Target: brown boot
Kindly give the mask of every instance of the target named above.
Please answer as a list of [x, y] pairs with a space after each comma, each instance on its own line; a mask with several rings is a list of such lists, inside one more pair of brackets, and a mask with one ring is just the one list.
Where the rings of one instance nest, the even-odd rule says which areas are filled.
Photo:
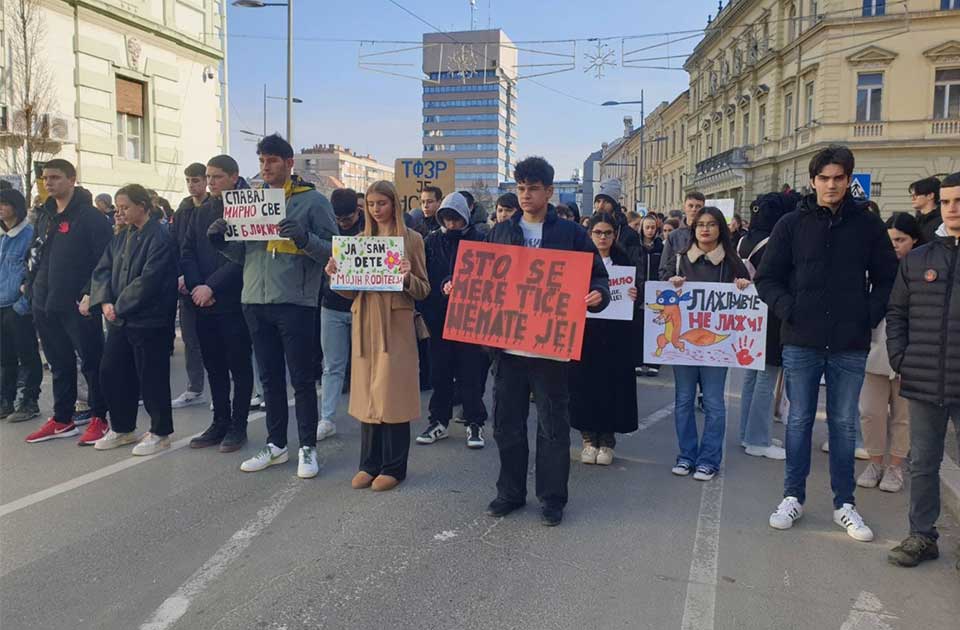
[[351, 482], [351, 487], [354, 489], [364, 489], [370, 487], [374, 480], [374, 477], [365, 471], [359, 471], [353, 478]]
[[399, 485], [400, 481], [394, 477], [381, 474], [376, 477], [373, 481], [371, 487], [372, 491], [387, 491], [392, 489]]

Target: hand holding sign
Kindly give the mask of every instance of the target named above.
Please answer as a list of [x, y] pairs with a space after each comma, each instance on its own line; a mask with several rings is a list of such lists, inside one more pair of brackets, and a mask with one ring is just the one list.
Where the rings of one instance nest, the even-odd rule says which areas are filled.
[[309, 239], [309, 235], [299, 222], [291, 219], [285, 218], [278, 223], [280, 237], [292, 240], [299, 250], [307, 245]]
[[326, 269], [331, 278], [331, 289], [337, 290], [384, 291], [402, 291], [406, 279], [410, 271], [410, 263], [404, 257], [404, 242], [402, 237], [382, 237], [364, 236], [348, 237], [334, 236], [332, 255]]
[[[286, 216], [286, 203], [284, 191], [279, 189], [243, 189], [224, 191], [223, 196], [224, 209], [223, 217], [227, 224], [227, 228], [224, 233], [226, 240], [265, 241], [286, 238], [280, 234], [281, 224]], [[306, 234], [302, 227], [291, 228], [288, 224], [287, 231], [301, 239], [301, 245], [306, 245]]]

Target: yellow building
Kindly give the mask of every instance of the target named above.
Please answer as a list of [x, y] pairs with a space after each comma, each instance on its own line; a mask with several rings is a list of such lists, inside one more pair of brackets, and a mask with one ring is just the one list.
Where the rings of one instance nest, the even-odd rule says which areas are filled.
[[670, 103], [664, 101], [645, 118], [643, 187], [645, 192], [641, 199], [649, 210], [666, 213], [672, 210], [682, 208], [687, 164], [686, 139], [686, 122], [689, 104], [689, 91], [684, 91]]

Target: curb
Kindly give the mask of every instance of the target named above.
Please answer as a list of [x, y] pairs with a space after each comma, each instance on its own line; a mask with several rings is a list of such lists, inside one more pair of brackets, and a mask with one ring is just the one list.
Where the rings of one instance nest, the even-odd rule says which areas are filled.
[[956, 519], [960, 521], [960, 467], [949, 454], [945, 453], [940, 473], [942, 490], [941, 494], [943, 507], [951, 512]]

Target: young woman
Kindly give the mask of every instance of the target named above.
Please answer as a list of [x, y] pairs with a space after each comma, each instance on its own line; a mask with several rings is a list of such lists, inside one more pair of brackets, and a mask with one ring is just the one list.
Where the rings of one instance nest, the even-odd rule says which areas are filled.
[[663, 240], [658, 236], [659, 222], [655, 215], [649, 214], [642, 218], [638, 226], [638, 231], [641, 238], [641, 255], [638, 266], [638, 280], [637, 287], [639, 296], [635, 316], [637, 323], [637, 333], [634, 337], [635, 364], [638, 372], [641, 376], [655, 377], [659, 375], [659, 365], [648, 365], [643, 363], [643, 299], [644, 283], [649, 280], [655, 281], [659, 280], [658, 273], [663, 250]]
[[[581, 360], [570, 365], [570, 406], [571, 426], [581, 431], [583, 438], [581, 461], [586, 464], [610, 465], [614, 459], [615, 434], [635, 431], [638, 426], [636, 383], [634, 371], [634, 357], [627, 340], [638, 336], [634, 321], [587, 318]], [[611, 214], [597, 213], [589, 221], [588, 232], [606, 266], [634, 266], [626, 252], [616, 243], [616, 222]], [[630, 299], [636, 300], [637, 292], [635, 287], [630, 290]]]
[[675, 218], [672, 218], [665, 220], [661, 229], [661, 236], [663, 241], [665, 242], [669, 234], [675, 229], [679, 229], [680, 225], [679, 220]]
[[626, 218], [628, 226], [635, 231], [639, 233], [641, 223], [644, 217], [635, 211], [632, 210], [625, 213]]
[[[405, 226], [396, 188], [389, 181], [377, 181], [366, 191], [363, 236], [396, 236], [404, 238], [404, 254], [400, 263], [404, 284], [403, 292], [337, 291], [345, 297], [352, 300], [352, 357], [349, 413], [361, 422], [361, 449], [359, 471], [353, 478], [351, 485], [355, 489], [371, 488], [375, 491], [386, 491], [394, 488], [405, 479], [410, 442], [410, 422], [420, 417], [420, 398], [418, 346], [414, 323], [414, 302], [426, 299], [431, 290], [426, 270], [424, 244], [421, 235]], [[326, 267], [327, 274], [333, 276], [338, 270], [332, 257]]]
[[[675, 381], [675, 421], [680, 453], [672, 470], [674, 475], [685, 476], [695, 470], [694, 478], [701, 481], [713, 480], [721, 465], [726, 418], [724, 394], [727, 371], [726, 367], [688, 366], [674, 365], [673, 370]], [[667, 264], [674, 274], [669, 280], [678, 290], [686, 281], [697, 282], [734, 283], [741, 291], [750, 284], [749, 273], [736, 253], [725, 218], [720, 210], [708, 205], [697, 212], [689, 245], [680, 251], [672, 254]], [[703, 395], [705, 418], [702, 438], [698, 436], [695, 408], [698, 383]]]
[[[899, 492], [903, 486], [903, 463], [910, 449], [909, 409], [907, 401], [900, 396], [900, 379], [890, 366], [886, 343], [886, 322], [882, 321], [873, 331], [870, 350], [867, 359], [865, 379], [860, 394], [861, 426], [864, 445], [870, 457], [870, 462], [858, 478], [857, 486], [868, 488], [878, 487], [885, 492]], [[896, 213], [885, 222], [898, 259], [902, 259], [916, 246], [922, 242], [919, 225], [914, 217], [906, 213]], [[884, 467], [884, 460], [888, 455], [889, 463]]]

